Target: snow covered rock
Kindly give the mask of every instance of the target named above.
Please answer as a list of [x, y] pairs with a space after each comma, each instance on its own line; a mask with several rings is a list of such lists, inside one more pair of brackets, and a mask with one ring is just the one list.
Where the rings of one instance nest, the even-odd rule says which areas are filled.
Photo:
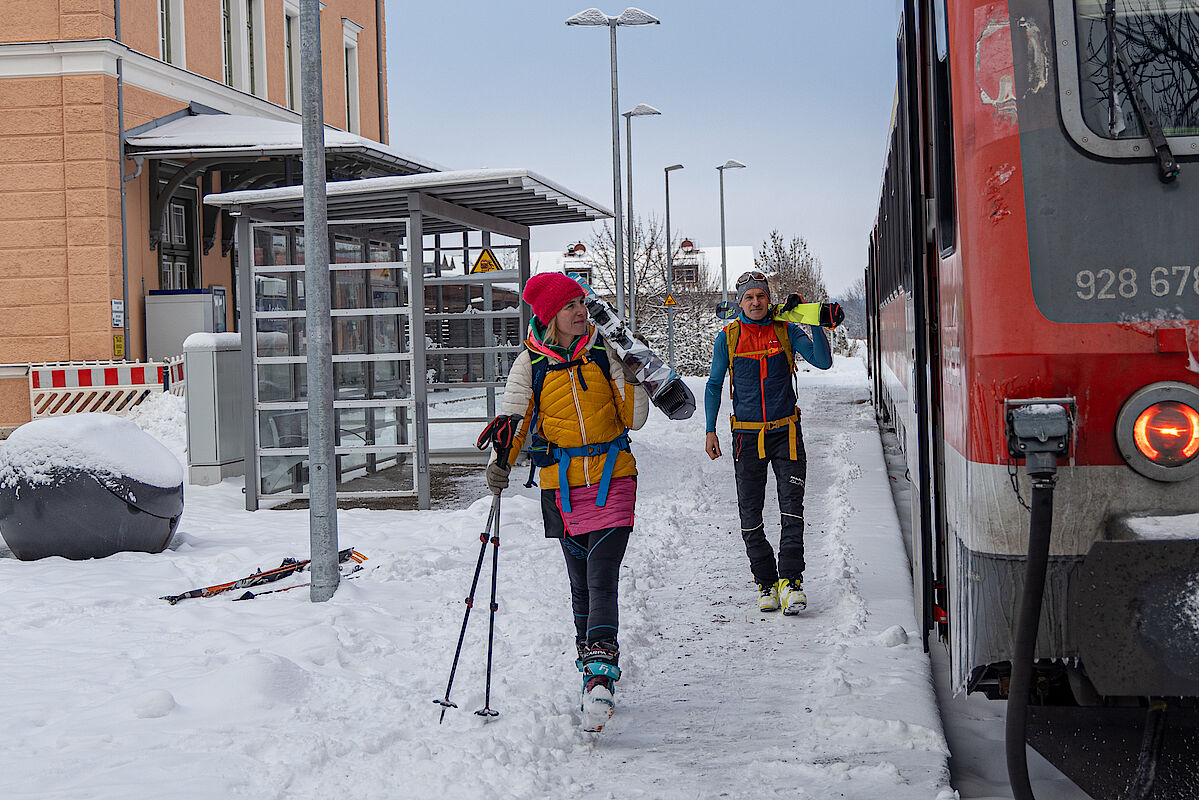
[[79, 414], [74, 416], [36, 420], [17, 429], [0, 447], [0, 534], [19, 560], [33, 560], [55, 555], [73, 559], [102, 558], [120, 551], [160, 552], [167, 546], [183, 510], [183, 467], [169, 450], [130, 421], [105, 414]]

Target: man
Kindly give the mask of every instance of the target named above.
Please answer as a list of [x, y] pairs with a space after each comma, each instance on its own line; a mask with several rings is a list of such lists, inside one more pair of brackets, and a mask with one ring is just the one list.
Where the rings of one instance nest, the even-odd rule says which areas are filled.
[[[813, 325], [810, 338], [799, 325], [784, 321], [787, 313], [802, 300], [793, 294], [777, 314], [770, 301], [770, 289], [764, 273], [753, 271], [741, 275], [735, 284], [740, 315], [717, 336], [705, 394], [706, 430], [706, 451], [712, 460], [723, 455], [715, 429], [725, 375], [729, 373], [733, 415], [731, 419], [733, 458], [742, 534], [759, 595], [758, 607], [763, 611], [777, 611], [781, 604], [786, 615], [802, 613], [808, 601], [801, 585], [804, 568], [803, 511], [806, 460], [793, 377], [796, 353], [818, 369], [827, 369], [833, 364], [829, 342], [822, 328]], [[782, 527], [777, 564], [773, 550], [764, 532], [763, 509], [768, 465], [774, 468]], [[833, 327], [844, 317], [837, 303], [821, 306], [821, 323]]]

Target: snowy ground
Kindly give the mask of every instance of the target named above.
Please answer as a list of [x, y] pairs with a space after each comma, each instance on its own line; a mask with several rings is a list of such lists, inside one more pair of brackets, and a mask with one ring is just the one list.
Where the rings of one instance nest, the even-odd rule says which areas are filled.
[[[490, 499], [456, 510], [421, 512], [351, 510], [339, 512], [340, 543], [369, 555], [365, 570], [342, 584], [332, 601], [311, 605], [305, 588], [234, 603], [229, 595], [168, 605], [157, 597], [230, 579], [308, 552], [307, 511], [244, 511], [240, 478], [212, 487], [188, 486], [185, 514], [170, 549], [159, 555], [123, 553], [104, 560], [19, 562], [0, 549], [0, 589], [5, 746], [0, 752], [0, 797], [9, 798], [396, 798], [915, 798], [953, 798], [928, 659], [915, 638], [910, 583], [861, 361], [839, 358], [831, 371], [800, 373], [808, 461], [808, 614], [794, 618], [758, 613], [736, 516], [730, 456], [711, 463], [702, 453], [702, 413], [681, 424], [657, 414], [632, 438], [641, 471], [637, 525], [622, 572], [622, 668], [616, 716], [601, 735], [581, 733], [567, 585], [560, 548], [542, 537], [536, 496], [524, 489], [504, 493], [493, 707], [502, 713], [490, 723], [470, 713], [483, 705], [486, 603], [475, 607], [452, 697], [458, 704], [439, 726], [434, 698], [442, 697]], [[134, 418], [183, 458], [181, 410], [165, 395]]]

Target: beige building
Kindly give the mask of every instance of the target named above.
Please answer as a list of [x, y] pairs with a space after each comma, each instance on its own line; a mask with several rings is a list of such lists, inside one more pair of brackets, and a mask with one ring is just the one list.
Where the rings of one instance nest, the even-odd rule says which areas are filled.
[[[0, 428], [29, 420], [28, 380], [19, 365], [66, 361], [146, 358], [155, 343], [147, 341], [145, 300], [151, 292], [226, 289], [225, 325], [233, 331], [237, 305], [232, 223], [201, 202], [207, 193], [301, 183], [299, 0], [5, 0], [0, 29], [0, 366], [0, 385]], [[327, 128], [327, 168], [331, 179], [437, 170], [387, 147], [383, 0], [328, 0], [321, 4], [324, 109]], [[113, 312], [123, 304], [124, 320]]]

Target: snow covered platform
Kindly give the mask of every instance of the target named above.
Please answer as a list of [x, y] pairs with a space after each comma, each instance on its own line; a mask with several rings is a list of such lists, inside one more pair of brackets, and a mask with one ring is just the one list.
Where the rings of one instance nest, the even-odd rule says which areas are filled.
[[[740, 534], [726, 428], [726, 457], [711, 463], [703, 453], [703, 415], [672, 423], [656, 412], [632, 441], [640, 468], [638, 519], [621, 578], [622, 656], [616, 715], [599, 736], [579, 731], [579, 689], [563, 555], [557, 543], [543, 539], [535, 490], [515, 489], [504, 494], [495, 666], [490, 706], [501, 715], [488, 723], [471, 712], [483, 706], [487, 603], [474, 610], [445, 723], [432, 699], [442, 698], [489, 504], [480, 476], [478, 499], [463, 509], [420, 512], [351, 510], [339, 513], [340, 547], [354, 546], [371, 560], [325, 604], [310, 604], [304, 588], [234, 603], [229, 594], [170, 605], [157, 598], [271, 568], [286, 556], [307, 557], [307, 511], [243, 511], [240, 480], [190, 489], [184, 517], [168, 550], [156, 556], [125, 552], [99, 562], [18, 561], [0, 550], [0, 596], [3, 602], [0, 698], [8, 733], [0, 762], [8, 797], [324, 797], [331, 791], [350, 797], [541, 798], [953, 798], [928, 661], [915, 634], [910, 582], [860, 360], [839, 358], [830, 372], [802, 371], [798, 380], [808, 456], [806, 615], [759, 614]], [[162, 394], [136, 418], [183, 459], [181, 399]], [[777, 510], [767, 531], [777, 541]]]

